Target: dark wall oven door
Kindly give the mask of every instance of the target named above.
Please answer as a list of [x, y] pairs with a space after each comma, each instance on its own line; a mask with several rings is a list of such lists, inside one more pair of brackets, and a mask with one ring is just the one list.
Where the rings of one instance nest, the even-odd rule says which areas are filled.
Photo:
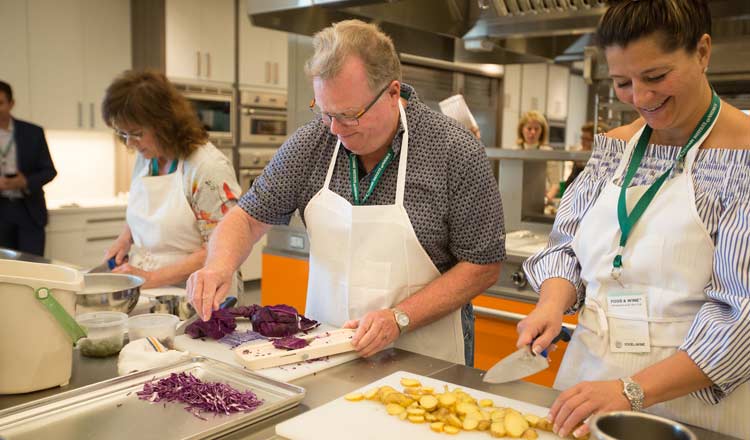
[[226, 140], [231, 141], [233, 138], [234, 117], [233, 100], [231, 95], [199, 93], [188, 92], [184, 94], [191, 103], [198, 117], [206, 129], [210, 138], [218, 140]]
[[260, 146], [278, 146], [283, 143], [286, 138], [287, 130], [287, 119], [286, 110], [281, 110], [251, 107], [245, 107], [242, 109], [241, 132], [240, 140], [242, 144], [250, 144]]

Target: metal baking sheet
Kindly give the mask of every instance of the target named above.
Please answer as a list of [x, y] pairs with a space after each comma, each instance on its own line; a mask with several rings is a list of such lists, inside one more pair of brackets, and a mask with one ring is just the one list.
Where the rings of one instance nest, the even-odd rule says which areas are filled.
[[[305, 392], [304, 388], [269, 379], [240, 368], [217, 361], [200, 357], [168, 367], [146, 371], [116, 378], [0, 411], [0, 435], [4, 440], [75, 439], [141, 440], [152, 439], [167, 440], [212, 439], [276, 414], [296, 405], [304, 398]], [[254, 411], [229, 415], [202, 414], [205, 420], [200, 419], [183, 409], [186, 405], [179, 403], [152, 403], [139, 399], [135, 392], [141, 391], [145, 382], [183, 372], [190, 373], [204, 381], [221, 382], [243, 391], [252, 390], [264, 403]]]

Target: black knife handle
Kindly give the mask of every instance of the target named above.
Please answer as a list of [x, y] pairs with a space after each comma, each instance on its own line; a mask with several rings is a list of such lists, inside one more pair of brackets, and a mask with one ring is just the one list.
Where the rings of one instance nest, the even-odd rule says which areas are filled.
[[[551, 345], [561, 340], [565, 342], [569, 342], [571, 340], [571, 336], [570, 332], [566, 327], [562, 327], [560, 333], [551, 341]], [[548, 353], [547, 349], [545, 349], [539, 354], [546, 358], [548, 357]], [[533, 340], [532, 343], [533, 345]]]

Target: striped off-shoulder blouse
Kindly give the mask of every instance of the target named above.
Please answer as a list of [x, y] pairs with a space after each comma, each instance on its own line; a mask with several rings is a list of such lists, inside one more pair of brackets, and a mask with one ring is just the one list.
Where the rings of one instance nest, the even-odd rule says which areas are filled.
[[[708, 299], [699, 311], [685, 340], [681, 347], [714, 383], [713, 387], [692, 394], [708, 403], [716, 403], [750, 378], [750, 265], [750, 149], [719, 149], [699, 150], [693, 168], [696, 208], [715, 246], [712, 278], [704, 289]], [[533, 288], [537, 291], [544, 280], [556, 277], [567, 279], [578, 288], [578, 300], [571, 312], [576, 311], [583, 304], [585, 294], [580, 275], [580, 265], [570, 245], [581, 220], [616, 171], [626, 146], [626, 141], [597, 135], [589, 163], [564, 195], [546, 248], [524, 262], [524, 269]], [[679, 148], [660, 145], [649, 145], [631, 186], [649, 185], [675, 161]], [[622, 177], [614, 183], [621, 184]]]

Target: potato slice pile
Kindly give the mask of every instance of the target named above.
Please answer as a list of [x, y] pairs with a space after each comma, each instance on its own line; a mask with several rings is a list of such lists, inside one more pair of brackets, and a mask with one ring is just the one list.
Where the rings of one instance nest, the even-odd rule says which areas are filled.
[[457, 434], [462, 431], [483, 431], [496, 438], [509, 437], [513, 438], [538, 439], [537, 429], [552, 432], [552, 425], [544, 418], [530, 414], [524, 414], [512, 408], [496, 407], [491, 399], [478, 400], [459, 388], [449, 390], [447, 384], [442, 392], [437, 392], [431, 387], [423, 386], [418, 380], [411, 378], [403, 378], [399, 381], [403, 389], [399, 391], [387, 385], [372, 389], [364, 393], [353, 393], [345, 396], [346, 400], [354, 402], [367, 400], [380, 402], [385, 405], [387, 413], [402, 420], [418, 424], [428, 424], [431, 430], [438, 433]]

